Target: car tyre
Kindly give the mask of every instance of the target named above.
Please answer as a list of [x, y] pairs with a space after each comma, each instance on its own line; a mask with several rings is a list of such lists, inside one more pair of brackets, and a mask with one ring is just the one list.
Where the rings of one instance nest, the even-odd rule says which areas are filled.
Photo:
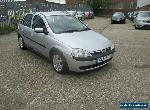
[[138, 30], [140, 28], [136, 25], [135, 24], [135, 29]]
[[115, 21], [111, 20], [111, 24], [114, 24], [114, 22]]
[[27, 49], [27, 47], [25, 45], [23, 38], [20, 36], [18, 37], [19, 47], [23, 50]]
[[60, 74], [66, 74], [68, 72], [68, 68], [65, 58], [61, 52], [57, 51], [55, 51], [54, 53], [53, 51], [52, 58], [52, 64], [55, 71]]
[[124, 20], [123, 19], [122, 24], [125, 24], [127, 22]]

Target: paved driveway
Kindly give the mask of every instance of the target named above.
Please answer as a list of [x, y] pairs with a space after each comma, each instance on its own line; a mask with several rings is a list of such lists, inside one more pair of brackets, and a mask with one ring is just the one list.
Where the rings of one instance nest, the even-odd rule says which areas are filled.
[[150, 102], [150, 30], [135, 30], [131, 22], [127, 21], [127, 24], [110, 24], [110, 19], [106, 18], [95, 18], [97, 19], [87, 21], [90, 27], [96, 31], [101, 33], [106, 36], [114, 42], [116, 47], [116, 51], [114, 59], [110, 63], [104, 67], [97, 70], [84, 73], [75, 73], [71, 72], [65, 75], [60, 75], [55, 72], [47, 59], [46, 59], [41, 56], [30, 50], [23, 51], [19, 49], [17, 42], [17, 34], [13, 33], [8, 35], [0, 35], [0, 110], [119, 110], [119, 102]]

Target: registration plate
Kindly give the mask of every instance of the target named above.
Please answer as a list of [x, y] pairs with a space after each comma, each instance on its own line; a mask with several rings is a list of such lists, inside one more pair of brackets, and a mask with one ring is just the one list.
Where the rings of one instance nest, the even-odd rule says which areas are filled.
[[107, 55], [103, 57], [99, 58], [97, 58], [96, 63], [100, 63], [105, 61], [111, 58], [112, 57], [111, 53], [110, 55]]

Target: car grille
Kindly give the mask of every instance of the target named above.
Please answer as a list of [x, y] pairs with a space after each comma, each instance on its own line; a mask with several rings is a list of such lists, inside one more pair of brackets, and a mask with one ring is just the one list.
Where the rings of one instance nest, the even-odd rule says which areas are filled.
[[106, 48], [104, 49], [91, 52], [90, 52], [92, 56], [102, 54], [106, 53], [110, 51], [111, 51], [111, 47]]
[[96, 64], [85, 66], [80, 66], [79, 69], [82, 70], [94, 69], [95, 68], [100, 67], [108, 63], [112, 58], [111, 58], [107, 60], [98, 64]]

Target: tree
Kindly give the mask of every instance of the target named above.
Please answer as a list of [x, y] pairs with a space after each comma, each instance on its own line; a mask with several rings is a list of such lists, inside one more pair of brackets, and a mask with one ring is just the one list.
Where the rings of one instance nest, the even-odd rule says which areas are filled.
[[98, 9], [104, 9], [109, 8], [111, 4], [111, 0], [88, 0], [88, 5], [90, 5], [93, 9], [94, 11]]

